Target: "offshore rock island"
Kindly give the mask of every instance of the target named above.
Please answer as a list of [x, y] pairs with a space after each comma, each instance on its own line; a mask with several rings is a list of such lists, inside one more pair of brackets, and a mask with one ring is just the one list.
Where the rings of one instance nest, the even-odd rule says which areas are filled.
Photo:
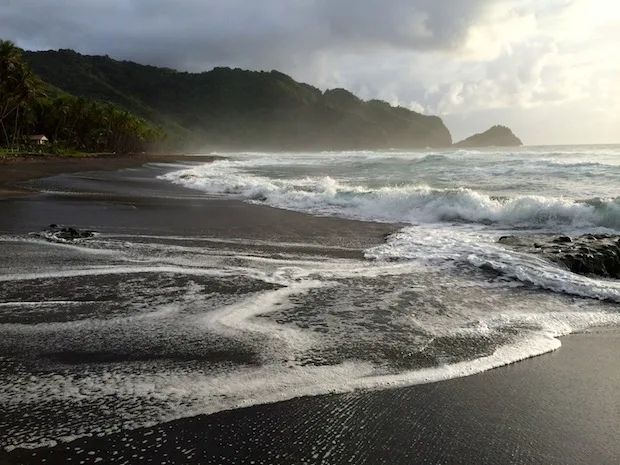
[[522, 142], [508, 127], [497, 125], [482, 133], [476, 134], [464, 140], [454, 144], [454, 147], [461, 148], [499, 147], [518, 147], [523, 145]]

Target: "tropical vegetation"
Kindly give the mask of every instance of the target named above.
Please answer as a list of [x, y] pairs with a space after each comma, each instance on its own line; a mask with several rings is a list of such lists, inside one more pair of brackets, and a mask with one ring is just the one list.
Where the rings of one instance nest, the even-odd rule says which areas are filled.
[[220, 67], [204, 73], [190, 73], [118, 60], [105, 56], [85, 56], [70, 50], [38, 52], [24, 52], [24, 58], [39, 76], [48, 83], [68, 93], [101, 102], [112, 102], [145, 119], [164, 128], [168, 135], [167, 144], [177, 149], [194, 150], [212, 149], [291, 150], [336, 150], [357, 149], [446, 147], [452, 144], [451, 135], [440, 118], [422, 114], [378, 100], [364, 101], [343, 88], [323, 91], [276, 71], [249, 71]]
[[0, 147], [19, 152], [32, 150], [27, 136], [37, 134], [45, 135], [52, 144], [47, 150], [58, 153], [70, 151], [89, 152], [112, 152], [125, 153], [142, 151], [152, 149], [164, 139], [165, 135], [162, 129], [156, 127], [126, 110], [111, 103], [100, 103], [82, 96], [74, 96], [46, 83], [34, 74], [30, 66], [23, 60], [21, 51], [10, 41], [0, 40]]

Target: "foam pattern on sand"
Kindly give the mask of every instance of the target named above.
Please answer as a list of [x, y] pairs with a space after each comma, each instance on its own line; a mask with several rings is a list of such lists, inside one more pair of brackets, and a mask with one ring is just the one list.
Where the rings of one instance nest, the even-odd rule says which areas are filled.
[[[576, 299], [560, 294], [537, 292], [523, 285], [507, 285], [503, 277], [480, 278], [481, 271], [473, 266], [468, 273], [437, 270], [416, 262], [362, 261], [306, 256], [280, 258], [256, 253], [229, 252], [225, 247], [209, 248], [178, 236], [162, 243], [138, 237], [131, 241], [103, 235], [74, 249], [84, 262], [61, 263], [67, 247], [33, 239], [23, 239], [47, 255], [56, 253], [59, 261], [45, 260], [38, 269], [3, 274], [0, 289], [0, 429], [4, 432], [0, 444], [6, 450], [61, 442], [87, 435], [108, 434], [124, 428], [136, 428], [185, 417], [302, 396], [416, 384], [469, 375], [556, 349], [560, 344], [558, 336], [594, 326], [620, 324], [620, 315], [606, 302]], [[102, 266], [102, 256], [115, 265]]]

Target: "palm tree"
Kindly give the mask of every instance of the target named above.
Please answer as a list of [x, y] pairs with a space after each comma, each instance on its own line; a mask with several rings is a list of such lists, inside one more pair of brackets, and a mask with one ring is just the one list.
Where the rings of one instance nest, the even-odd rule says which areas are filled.
[[18, 79], [17, 73], [20, 66], [21, 59], [19, 51], [11, 41], [1, 40], [0, 43], [0, 122], [5, 138], [6, 144], [9, 145], [9, 138], [5, 123], [6, 118], [16, 109], [19, 103], [15, 92]]
[[19, 133], [20, 110], [25, 109], [39, 96], [41, 83], [22, 60], [20, 51], [11, 41], [0, 40], [0, 122], [7, 146], [12, 145], [7, 126], [9, 116], [13, 118], [13, 145]]
[[55, 145], [59, 138], [59, 133], [61, 128], [65, 123], [71, 110], [71, 100], [67, 95], [62, 95], [53, 100], [48, 118], [50, 120], [55, 120], [54, 130], [52, 136], [52, 141]]
[[20, 117], [24, 114], [32, 113], [34, 107], [37, 103], [42, 94], [41, 89], [41, 83], [28, 67], [23, 65], [18, 73], [19, 78], [19, 83], [16, 90], [16, 95], [19, 102], [15, 111], [13, 127], [13, 136], [12, 145], [15, 146], [23, 129]]
[[11, 41], [5, 40], [0, 40], [0, 92], [4, 92], [0, 96], [4, 95], [5, 86], [8, 82], [8, 80], [20, 66], [21, 62], [21, 55], [19, 49]]

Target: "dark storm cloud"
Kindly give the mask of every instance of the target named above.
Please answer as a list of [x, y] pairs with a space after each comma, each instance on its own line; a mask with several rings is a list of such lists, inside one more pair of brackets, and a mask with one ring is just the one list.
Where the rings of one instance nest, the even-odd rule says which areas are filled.
[[285, 69], [325, 52], [360, 52], [384, 48], [419, 50], [448, 50], [456, 48], [462, 41], [468, 28], [489, 0], [205, 0], [3, 0], [0, 6], [0, 34], [27, 48], [73, 48], [85, 53], [107, 54], [120, 58], [194, 70], [206, 68], [217, 64], [257, 68], [280, 67]]

